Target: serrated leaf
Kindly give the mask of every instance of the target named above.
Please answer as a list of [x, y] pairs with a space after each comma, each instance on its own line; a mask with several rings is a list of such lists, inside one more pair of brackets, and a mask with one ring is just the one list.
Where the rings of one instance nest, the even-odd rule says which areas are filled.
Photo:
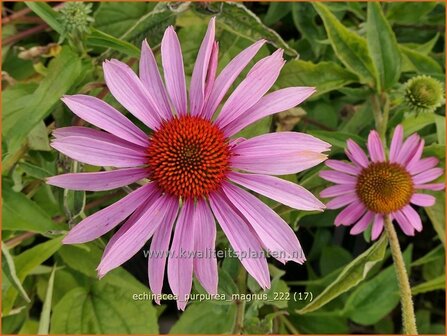
[[329, 39], [336, 54], [342, 63], [350, 70], [358, 75], [363, 83], [371, 84], [374, 83], [375, 73], [372, 61], [369, 54], [366, 40], [361, 36], [345, 27], [327, 7], [327, 6], [319, 2], [314, 2], [313, 5], [322, 19]]
[[396, 38], [391, 28], [382, 11], [381, 4], [377, 2], [368, 2], [367, 21], [366, 25], [368, 48], [376, 73], [377, 78], [376, 82], [378, 91], [389, 89], [397, 82], [400, 76], [400, 54]]
[[329, 285], [310, 303], [296, 312], [300, 314], [305, 314], [316, 310], [320, 308], [343, 293], [354, 287], [364, 280], [372, 267], [383, 259], [386, 252], [387, 240], [384, 234], [380, 239], [366, 251], [360, 255], [347, 265], [335, 280]]

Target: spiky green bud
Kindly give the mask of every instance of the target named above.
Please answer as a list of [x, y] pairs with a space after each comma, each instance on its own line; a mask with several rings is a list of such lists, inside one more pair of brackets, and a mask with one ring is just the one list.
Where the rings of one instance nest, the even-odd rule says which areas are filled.
[[87, 32], [94, 19], [89, 15], [92, 11], [92, 4], [86, 4], [82, 2], [66, 2], [63, 7], [60, 11], [60, 19], [63, 26], [66, 34], [78, 33], [82, 33]]
[[445, 102], [443, 86], [441, 82], [429, 76], [421, 75], [412, 78], [404, 84], [404, 99], [411, 112], [422, 113], [426, 113], [433, 112]]

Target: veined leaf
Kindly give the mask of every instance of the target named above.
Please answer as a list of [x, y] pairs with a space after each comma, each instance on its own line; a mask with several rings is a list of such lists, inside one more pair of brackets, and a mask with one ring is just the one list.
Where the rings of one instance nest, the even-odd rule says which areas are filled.
[[400, 57], [401, 57], [395, 35], [384, 15], [380, 3], [376, 2], [368, 2], [367, 31], [367, 35], [368, 49], [376, 71], [377, 79], [376, 84], [378, 92], [391, 88], [398, 80], [400, 76]]
[[134, 57], [140, 57], [140, 52], [139, 48], [128, 42], [119, 39], [113, 36], [96, 29], [92, 27], [92, 32], [88, 36], [86, 41], [87, 45], [94, 47], [98, 47], [109, 48], [127, 55]]
[[305, 314], [317, 310], [335, 298], [358, 284], [365, 279], [372, 267], [383, 259], [386, 252], [387, 240], [384, 234], [373, 246], [356, 258], [346, 266], [337, 278], [329, 285], [310, 303], [296, 312], [300, 314]]
[[58, 19], [58, 14], [48, 3], [44, 2], [25, 2], [26, 5], [35, 13], [41, 18], [52, 28], [58, 33], [61, 34], [63, 33], [63, 29], [62, 25]]
[[318, 2], [314, 2], [313, 5], [323, 20], [326, 31], [332, 46], [336, 54], [346, 67], [358, 75], [363, 83], [371, 84], [374, 83], [375, 73], [372, 61], [369, 55], [367, 43], [363, 37], [345, 27], [327, 7], [322, 3]]
[[443, 72], [442, 68], [434, 59], [429, 56], [410, 48], [400, 45], [399, 47], [402, 57], [402, 72], [416, 72], [424, 74], [442, 74]]

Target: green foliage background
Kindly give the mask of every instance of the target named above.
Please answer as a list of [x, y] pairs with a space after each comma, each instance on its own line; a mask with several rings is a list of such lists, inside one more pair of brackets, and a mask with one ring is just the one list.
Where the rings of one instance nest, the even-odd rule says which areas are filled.
[[[45, 185], [45, 177], [68, 171], [96, 171], [98, 167], [76, 165], [49, 147], [50, 131], [56, 127], [75, 125], [80, 122], [59, 100], [63, 94], [81, 93], [100, 96], [126, 113], [105, 90], [101, 62], [113, 56], [134, 65], [142, 39], [147, 38], [159, 57], [158, 44], [167, 25], [175, 25], [181, 42], [188, 81], [208, 20], [217, 16], [217, 39], [220, 45], [219, 70], [233, 57], [254, 41], [265, 37], [269, 42], [256, 57], [255, 61], [282, 47], [288, 60], [274, 89], [290, 86], [317, 86], [317, 94], [299, 107], [261, 121], [241, 132], [248, 137], [267, 132], [290, 130], [307, 132], [333, 144], [332, 158], [342, 158], [345, 141], [350, 137], [363, 145], [370, 130], [376, 127], [373, 111], [374, 102], [389, 104], [388, 129], [378, 129], [389, 138], [392, 128], [401, 122], [407, 133], [420, 132], [427, 145], [424, 154], [437, 156], [445, 167], [445, 127], [444, 106], [434, 113], [416, 115], [411, 113], [402, 98], [402, 84], [414, 75], [427, 74], [445, 83], [445, 3], [356, 3], [143, 3], [92, 3], [93, 25], [81, 39], [74, 40], [64, 31], [59, 12], [61, 4], [55, 8], [46, 3], [6, 3], [2, 4], [3, 17], [29, 7], [31, 13], [3, 24], [2, 90], [2, 333], [105, 333], [231, 333], [235, 331], [236, 316], [242, 305], [238, 302], [191, 302], [184, 313], [176, 311], [174, 302], [166, 301], [160, 306], [132, 299], [133, 294], [147, 292], [146, 260], [139, 255], [99, 281], [95, 270], [109, 235], [88, 244], [61, 246], [63, 234], [83, 218], [120, 198], [129, 189], [90, 193], [67, 191]], [[245, 302], [243, 333], [399, 333], [401, 329], [398, 289], [386, 239], [370, 242], [369, 233], [351, 237], [346, 229], [333, 227], [334, 210], [318, 214], [296, 211], [265, 199], [297, 232], [309, 260], [302, 266], [292, 264], [283, 266], [269, 259], [273, 282], [266, 301], [259, 299]], [[437, 205], [418, 212], [423, 217], [424, 231], [412, 238], [399, 234], [413, 288], [419, 333], [445, 333], [445, 193], [436, 191]], [[220, 260], [219, 291], [230, 295], [241, 290], [236, 283], [240, 267], [238, 259]], [[322, 165], [303, 173], [286, 177], [318, 194], [327, 184], [317, 176]], [[274, 292], [295, 293], [312, 292], [313, 300], [273, 300]], [[261, 293], [260, 289], [250, 277], [246, 282], [249, 293]], [[225, 237], [218, 234], [218, 248], [229, 247]], [[28, 32], [43, 23], [48, 24], [48, 29]], [[196, 283], [193, 292], [202, 293], [203, 289]]]

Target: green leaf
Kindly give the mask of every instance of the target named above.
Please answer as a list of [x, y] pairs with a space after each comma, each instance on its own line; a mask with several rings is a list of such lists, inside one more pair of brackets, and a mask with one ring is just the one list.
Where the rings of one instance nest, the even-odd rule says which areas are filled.
[[[400, 300], [400, 296], [394, 265], [391, 265], [377, 275], [372, 279], [365, 282], [355, 289], [350, 296], [347, 301], [344, 309], [343, 314], [355, 322], [362, 325], [371, 325], [376, 323], [391, 312], [398, 304]], [[412, 251], [411, 244], [403, 254], [407, 272], [410, 273], [410, 267]], [[387, 236], [383, 233], [382, 237]]]
[[[285, 53], [293, 57], [299, 57], [297, 51], [289, 46], [276, 31], [265, 26], [258, 17], [241, 3], [235, 2], [224, 2], [214, 3], [210, 2], [206, 14], [215, 16], [217, 11], [217, 26], [231, 32], [236, 36], [240, 36], [253, 42], [264, 38], [276, 48], [284, 48]], [[192, 5], [194, 9], [203, 13], [202, 4], [194, 2]]]
[[32, 150], [47, 151], [51, 151], [51, 148], [49, 144], [48, 132], [45, 123], [41, 120], [30, 132], [27, 137], [27, 140], [28, 148]]
[[400, 76], [400, 54], [394, 33], [384, 15], [380, 3], [376, 2], [368, 2], [367, 23], [366, 27], [367, 31], [367, 35], [368, 49], [376, 71], [377, 79], [377, 91], [390, 89], [398, 80]]
[[96, 29], [92, 28], [92, 32], [88, 36], [86, 40], [87, 45], [93, 47], [98, 47], [109, 48], [129, 56], [136, 57], [140, 57], [140, 52], [139, 48], [128, 42], [119, 39], [113, 36]]
[[418, 266], [426, 264], [440, 259], [444, 259], [445, 253], [444, 248], [442, 245], [438, 245], [438, 246], [427, 253], [427, 254], [420, 258], [412, 262], [411, 266]]
[[429, 193], [436, 198], [436, 202], [433, 206], [429, 207], [424, 207], [425, 211], [430, 219], [434, 228], [437, 233], [439, 238], [445, 247], [445, 225], [446, 221], [445, 212], [445, 192], [438, 191]]
[[319, 264], [320, 270], [322, 276], [328, 275], [330, 273], [347, 264], [352, 260], [352, 255], [345, 249], [339, 246], [325, 246], [322, 250]]
[[219, 305], [203, 301], [204, 302], [199, 302], [189, 305], [185, 311], [171, 329], [169, 334], [227, 334], [232, 333], [234, 327], [236, 316], [236, 304], [228, 305]]
[[1, 245], [2, 253], [2, 275], [4, 280], [2, 284], [2, 290], [4, 290], [5, 280], [7, 279], [12, 286], [18, 291], [24, 300], [28, 303], [32, 302], [31, 301], [21, 283], [16, 273], [16, 270], [13, 258], [10, 254], [8, 249], [3, 241]]
[[75, 288], [68, 292], [57, 304], [53, 309], [51, 321], [51, 333], [58, 334], [158, 334], [158, 328], [156, 318], [156, 313], [150, 301], [144, 300], [134, 300], [134, 294], [138, 294], [133, 288], [129, 288], [124, 285], [120, 287], [115, 286], [105, 281], [101, 280], [93, 283], [88, 288], [80, 287]]
[[343, 293], [352, 288], [364, 280], [368, 273], [374, 265], [381, 261], [384, 257], [387, 244], [387, 240], [384, 234], [383, 236], [372, 246], [366, 251], [360, 255], [347, 265], [335, 280], [328, 286], [310, 303], [296, 312], [300, 314], [305, 314], [317, 310]]
[[[8, 151], [12, 152], [18, 149], [31, 130], [49, 114], [54, 106], [59, 100], [70, 88], [78, 83], [78, 78], [83, 74], [81, 61], [77, 54], [76, 54], [67, 47], [64, 47], [59, 55], [52, 60], [48, 68], [48, 76], [41, 81], [38, 88], [30, 95], [24, 96], [20, 98], [20, 102], [17, 102], [16, 110], [12, 111], [3, 118], [3, 133], [8, 145]], [[23, 105], [20, 104], [23, 100]]]
[[[309, 130], [308, 133], [322, 140], [329, 142], [333, 146], [344, 150], [346, 143], [348, 139], [352, 139], [360, 145], [362, 145], [364, 142], [363, 138], [355, 134], [350, 133], [346, 133], [335, 131], [327, 131], [313, 130]], [[334, 151], [334, 148], [331, 150]]]
[[433, 10], [437, 3], [434, 1], [427, 1], [425, 2], [393, 2], [387, 3], [387, 18], [391, 21], [398, 23], [415, 24], [413, 23], [419, 22], [430, 12]]
[[415, 295], [424, 293], [437, 290], [445, 290], [445, 274], [443, 274], [431, 280], [418, 285], [413, 287], [412, 290], [412, 294]]
[[292, 86], [312, 86], [316, 87], [316, 93], [311, 97], [316, 97], [320, 95], [343, 87], [358, 80], [357, 76], [333, 62], [323, 62], [315, 64], [314, 63], [300, 60], [294, 60], [286, 63], [275, 85], [280, 88]]
[[266, 25], [270, 26], [276, 23], [283, 18], [288, 15], [291, 10], [291, 3], [271, 2], [268, 9], [266, 14], [263, 20]]
[[7, 185], [3, 185], [3, 221], [2, 230], [21, 231], [28, 231], [40, 233], [46, 233], [52, 230], [60, 230], [61, 226], [54, 223], [50, 217], [33, 201], [29, 199], [22, 193], [13, 191], [11, 187]]
[[420, 114], [407, 117], [403, 120], [402, 125], [404, 129], [404, 136], [408, 136], [434, 123], [435, 121], [435, 114], [433, 113], [422, 113]]
[[321, 52], [327, 46], [320, 42], [325, 39], [323, 27], [317, 25], [315, 19], [317, 16], [316, 12], [311, 4], [312, 3], [300, 2], [292, 2], [292, 15], [294, 24], [297, 29], [309, 42], [312, 49], [317, 56], [319, 56]]
[[46, 335], [49, 333], [50, 319], [52, 302], [54, 283], [55, 274], [56, 270], [56, 264], [54, 264], [48, 283], [45, 299], [42, 309], [39, 323], [38, 334], [41, 335], [43, 334]]
[[358, 75], [363, 83], [372, 84], [374, 81], [375, 73], [372, 61], [369, 54], [366, 40], [361, 36], [345, 27], [327, 7], [322, 3], [318, 2], [314, 2], [313, 5], [323, 20], [325, 28], [332, 46], [336, 54], [342, 63], [350, 70]]
[[446, 135], [446, 121], [445, 116], [435, 115], [435, 120], [437, 131], [438, 144], [445, 145]]
[[61, 34], [63, 33], [63, 28], [61, 24], [58, 19], [58, 14], [48, 3], [44, 2], [25, 2], [26, 5], [35, 13], [42, 19], [53, 29], [58, 33]]
[[415, 72], [423, 74], [439, 74], [443, 73], [442, 67], [431, 57], [424, 54], [413, 49], [400, 45], [399, 47], [402, 57], [402, 72]]

